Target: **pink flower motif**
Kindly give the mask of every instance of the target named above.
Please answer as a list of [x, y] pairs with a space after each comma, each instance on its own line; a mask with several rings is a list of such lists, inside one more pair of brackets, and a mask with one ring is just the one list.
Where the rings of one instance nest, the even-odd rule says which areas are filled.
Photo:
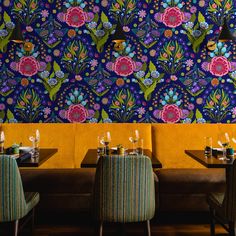
[[32, 76], [36, 74], [37, 74], [38, 71], [40, 67], [38, 61], [32, 56], [25, 56], [21, 58], [20, 57], [19, 65], [18, 63], [19, 68], [19, 72], [23, 75], [28, 76]]
[[69, 121], [73, 123], [77, 122], [78, 123], [83, 123], [86, 119], [88, 115], [88, 113], [86, 109], [81, 104], [77, 104], [75, 105], [71, 105], [68, 110], [66, 116]]
[[162, 20], [165, 25], [169, 27], [174, 28], [181, 25], [184, 19], [184, 14], [180, 10], [178, 7], [170, 7], [166, 9], [165, 8], [164, 14], [162, 16]]
[[44, 16], [46, 19], [49, 15], [49, 14], [48, 10], [42, 10], [41, 14], [43, 18]]
[[209, 70], [213, 75], [218, 76], [223, 76], [229, 73], [230, 69], [231, 69], [231, 65], [229, 61], [228, 61], [226, 57], [222, 56], [218, 56], [213, 58], [212, 59], [209, 65]]
[[236, 108], [235, 106], [232, 110], [233, 115], [236, 115]]
[[83, 12], [82, 8], [78, 7], [70, 7], [67, 11], [67, 12], [65, 16], [65, 20], [68, 25], [76, 28], [80, 27], [84, 25], [87, 19], [87, 14], [84, 12]]
[[117, 58], [114, 64], [113, 65], [113, 71], [115, 71], [115, 73], [121, 76], [126, 76], [130, 75], [134, 72], [135, 68], [135, 64], [133, 60], [129, 57], [127, 56], [122, 56], [118, 58]]
[[180, 119], [182, 115], [182, 113], [181, 109], [177, 106], [173, 104], [169, 105], [166, 105], [164, 106], [162, 111], [161, 114], [161, 118], [164, 122], [169, 123], [177, 123]]
[[127, 26], [123, 26], [124, 33], [125, 32], [129, 32], [130, 30], [131, 29]]

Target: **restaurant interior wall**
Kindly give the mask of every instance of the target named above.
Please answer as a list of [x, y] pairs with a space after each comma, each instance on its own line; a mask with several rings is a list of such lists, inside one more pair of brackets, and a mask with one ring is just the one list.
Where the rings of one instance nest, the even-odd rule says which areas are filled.
[[[174, 0], [92, 0], [88, 1], [80, 0], [63, 1], [55, 0], [42, 1], [38, 0], [1, 0], [0, 6], [0, 122], [5, 123], [21, 122], [26, 123], [62, 123], [74, 122], [85, 123], [109, 123], [113, 122], [126, 123], [235, 123], [236, 117], [236, 88], [236, 43], [217, 43], [215, 50], [209, 51], [206, 47], [209, 40], [217, 40], [224, 15], [228, 20], [228, 24], [232, 34], [236, 36], [236, 1], [230, 0], [190, 0], [184, 1]], [[21, 24], [21, 28], [26, 41], [32, 42], [34, 46], [30, 52], [24, 50], [23, 44], [17, 44], [8, 40], [18, 20]], [[112, 34], [119, 20], [126, 36], [126, 42], [122, 51], [115, 51], [111, 40]]]

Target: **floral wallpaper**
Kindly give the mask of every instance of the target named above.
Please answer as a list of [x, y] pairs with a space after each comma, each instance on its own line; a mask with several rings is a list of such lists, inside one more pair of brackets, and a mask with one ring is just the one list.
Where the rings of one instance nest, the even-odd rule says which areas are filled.
[[[217, 40], [224, 17], [228, 20], [228, 24], [233, 35], [236, 36], [236, 1], [229, 0], [112, 0], [0, 0], [0, 122], [87, 122], [91, 123], [104, 122], [142, 122], [189, 123], [236, 123], [236, 45], [232, 42], [223, 43], [219, 42], [210, 46], [212, 50], [206, 48], [207, 42]], [[121, 51], [115, 51], [113, 43], [111, 39], [119, 20], [127, 39]], [[8, 40], [19, 21], [25, 39], [25, 43], [18, 44]], [[29, 42], [33, 43], [33, 48], [29, 49]]]

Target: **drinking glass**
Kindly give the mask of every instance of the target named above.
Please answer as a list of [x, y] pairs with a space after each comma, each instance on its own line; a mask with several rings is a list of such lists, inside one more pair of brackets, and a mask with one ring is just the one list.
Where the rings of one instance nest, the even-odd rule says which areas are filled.
[[205, 150], [204, 148], [205, 157], [211, 157], [212, 155], [212, 137], [205, 137]]
[[219, 160], [225, 160], [227, 159], [226, 154], [226, 148], [229, 146], [230, 142], [229, 136], [227, 132], [223, 133], [222, 132], [219, 136], [218, 144], [221, 146], [222, 150], [222, 156], [219, 157]]
[[143, 155], [144, 153], [144, 139], [139, 139], [138, 144], [138, 154]]
[[103, 136], [98, 136], [97, 139], [97, 156], [99, 157], [103, 155], [104, 153], [104, 147], [105, 147], [103, 142], [104, 138]]
[[34, 136], [30, 136], [29, 139], [32, 143], [33, 153], [32, 152], [33, 156], [38, 156], [39, 154], [39, 145], [40, 137], [39, 130], [36, 130], [36, 134], [34, 138]]
[[111, 141], [111, 135], [109, 131], [107, 132], [106, 133], [101, 139], [101, 145], [102, 143], [105, 147], [105, 151], [104, 151], [107, 156], [109, 153], [109, 144]]
[[0, 138], [0, 154], [3, 154], [4, 152], [4, 146], [5, 136], [3, 131], [1, 131]]
[[130, 135], [129, 140], [132, 144], [132, 150], [133, 148], [132, 152], [130, 152], [131, 155], [135, 155], [139, 153], [137, 153], [136, 144], [138, 143], [139, 137], [139, 131], [137, 130], [135, 130], [134, 136], [131, 136]]

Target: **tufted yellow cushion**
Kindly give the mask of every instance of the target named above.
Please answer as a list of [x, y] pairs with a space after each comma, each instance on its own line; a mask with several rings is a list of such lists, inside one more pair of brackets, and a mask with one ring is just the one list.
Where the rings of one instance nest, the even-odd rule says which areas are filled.
[[[65, 124], [37, 123], [25, 124], [2, 124], [2, 129], [4, 130], [6, 138], [5, 146], [11, 146], [14, 142], [18, 143], [23, 142], [24, 146], [32, 145], [28, 139], [30, 135], [34, 135], [36, 129], [39, 129], [41, 137], [40, 147], [58, 148], [58, 153], [52, 156], [48, 161], [43, 164], [40, 168], [79, 168], [80, 164], [88, 149], [97, 147], [97, 136], [103, 134], [110, 130], [112, 138], [111, 147], [121, 143], [128, 148], [133, 148], [128, 139], [133, 133], [136, 128], [140, 131], [140, 137], [144, 139], [144, 148], [151, 149], [162, 163], [164, 168], [202, 168], [204, 167], [184, 153], [184, 149], [202, 149], [204, 146], [204, 136], [209, 136], [213, 137], [213, 146], [218, 146], [217, 141], [220, 133], [228, 132], [231, 137], [236, 137], [236, 124], [140, 124], [124, 123], [102, 124]], [[231, 142], [234, 148], [236, 149], [236, 145]]]
[[3, 124], [3, 128], [5, 135], [6, 140], [5, 147], [11, 146], [14, 142], [18, 143], [22, 142], [24, 146], [28, 146], [32, 145], [28, 137], [35, 134], [36, 129], [39, 129], [40, 133], [40, 147], [49, 148], [58, 148], [58, 152], [51, 157], [48, 161], [43, 164], [40, 168], [74, 168], [74, 148], [75, 130], [76, 124], [51, 124], [47, 123], [43, 124], [39, 123], [25, 124]]
[[218, 132], [218, 125], [216, 124], [152, 124], [153, 148], [153, 152], [157, 155], [159, 159], [162, 163], [164, 168], [205, 168], [194, 160], [183, 152], [187, 149], [203, 149], [204, 145], [204, 137], [209, 136], [213, 137], [213, 146], [215, 146], [217, 141], [216, 137]]

